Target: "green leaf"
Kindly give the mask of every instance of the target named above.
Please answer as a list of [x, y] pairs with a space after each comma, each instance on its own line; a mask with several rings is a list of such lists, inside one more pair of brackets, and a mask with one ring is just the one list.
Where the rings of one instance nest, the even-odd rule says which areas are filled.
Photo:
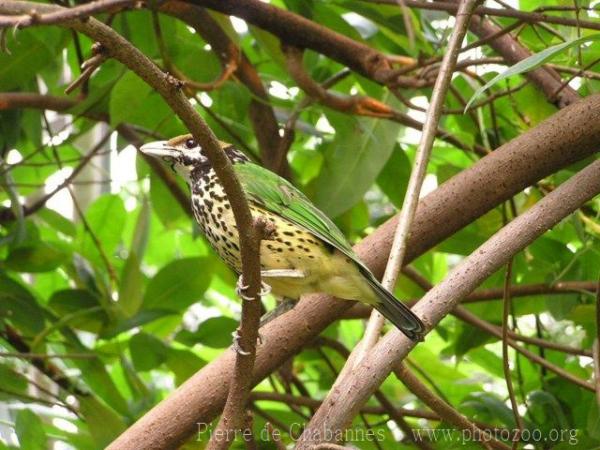
[[29, 335], [36, 334], [44, 328], [44, 314], [31, 292], [21, 284], [13, 279], [8, 277], [4, 274], [0, 274], [0, 318], [6, 318], [23, 332]]
[[181, 349], [169, 348], [165, 362], [168, 367], [175, 375], [176, 384], [180, 385], [200, 369], [206, 365], [206, 362], [189, 350]]
[[39, 450], [48, 448], [48, 442], [46, 434], [44, 430], [42, 422], [38, 416], [28, 409], [22, 409], [17, 414], [15, 424], [15, 431], [19, 439], [20, 449], [25, 450]]
[[52, 271], [66, 262], [70, 255], [63, 244], [57, 242], [53, 243], [47, 242], [38, 242], [34, 243], [28, 242], [11, 250], [6, 260], [6, 267], [14, 271], [32, 273]]
[[126, 425], [121, 417], [93, 396], [78, 396], [79, 406], [79, 410], [84, 419], [87, 426], [99, 449], [104, 448], [126, 429]]
[[395, 145], [392, 154], [377, 178], [377, 184], [395, 206], [399, 209], [402, 205], [411, 171], [411, 164], [405, 152], [399, 145]]
[[37, 75], [42, 68], [55, 63], [57, 54], [61, 47], [60, 43], [66, 35], [66, 30], [62, 30], [56, 27], [47, 27], [43, 29], [33, 29], [21, 30], [17, 33], [6, 33], [7, 42], [2, 45], [8, 50], [0, 52], [0, 91], [6, 91], [13, 90], [31, 80]]
[[184, 133], [184, 129], [160, 95], [151, 87], [132, 72], [127, 72], [115, 85], [111, 92], [109, 108], [111, 125], [116, 126], [123, 123], [130, 123], [145, 127], [152, 131], [169, 136], [173, 136]]
[[175, 314], [175, 312], [167, 309], [152, 309], [148, 310], [141, 310], [134, 316], [121, 321], [103, 331], [102, 336], [103, 338], [108, 339], [114, 337], [120, 333], [164, 317]]
[[132, 316], [138, 311], [143, 299], [143, 290], [144, 277], [140, 268], [140, 263], [144, 255], [149, 233], [150, 212], [148, 202], [144, 201], [140, 210], [134, 231], [130, 251], [122, 272], [119, 293], [119, 306], [128, 318]]
[[[95, 235], [104, 252], [109, 258], [115, 251], [121, 240], [122, 231], [125, 226], [127, 215], [122, 199], [118, 195], [110, 194], [100, 196], [94, 203], [92, 203], [86, 211], [85, 216], [91, 229]], [[100, 266], [101, 263], [100, 255], [92, 238], [87, 231], [82, 231], [83, 237], [81, 240], [81, 253]]]
[[147, 287], [143, 302], [143, 309], [166, 309], [174, 311], [181, 311], [193, 303], [201, 299], [210, 282], [211, 272], [208, 258], [186, 258], [174, 261], [161, 269], [150, 281]]
[[132, 337], [129, 342], [129, 347], [134, 367], [139, 371], [147, 371], [155, 368], [164, 362], [167, 358], [168, 349], [164, 342], [152, 335], [144, 332], [139, 332]]
[[486, 392], [476, 392], [471, 394], [467, 400], [461, 405], [473, 410], [478, 414], [474, 417], [484, 421], [489, 421], [490, 424], [500, 423], [509, 428], [515, 427], [514, 416], [510, 408], [494, 395]]
[[206, 320], [200, 324], [195, 332], [191, 332], [187, 330], [180, 331], [176, 336], [176, 340], [188, 346], [192, 346], [199, 343], [212, 348], [225, 348], [231, 345], [232, 339], [231, 334], [235, 331], [238, 326], [238, 322], [232, 318], [226, 317], [214, 317]]
[[592, 437], [596, 439], [600, 440], [600, 408], [596, 402], [592, 402], [591, 408], [589, 410], [587, 421], [587, 431], [590, 435]]
[[72, 237], [76, 237], [76, 228], [72, 221], [63, 216], [55, 211], [47, 208], [41, 208], [35, 215], [40, 218], [49, 225], [56, 230], [68, 236]]
[[528, 409], [527, 413], [532, 417], [534, 417], [538, 423], [543, 424], [545, 428], [553, 429], [565, 429], [569, 428], [569, 422], [557, 398], [549, 392], [537, 390], [530, 393], [527, 401]]
[[[314, 200], [317, 206], [332, 217], [338, 216], [359, 201], [374, 182], [392, 153], [399, 129], [398, 125], [392, 122], [380, 119], [348, 117], [339, 113], [331, 113], [326, 114], [337, 131], [336, 138], [330, 143], [325, 145], [325, 159], [321, 172], [312, 185], [315, 191]], [[350, 127], [346, 124], [351, 120]]]
[[[185, 213], [178, 202], [176, 202], [171, 192], [167, 187], [162, 179], [153, 171], [150, 174], [150, 196], [152, 208], [164, 226], [168, 228], [172, 227], [175, 223], [185, 216]], [[177, 181], [184, 190], [185, 193], [187, 190], [182, 179], [177, 176]]]
[[509, 77], [527, 72], [535, 69], [565, 50], [578, 45], [591, 41], [600, 40], [600, 33], [586, 36], [564, 42], [546, 49], [527, 58], [520, 61], [496, 76], [475, 92], [465, 107], [466, 112], [475, 99], [488, 89], [499, 82]]
[[[79, 315], [69, 321], [68, 325], [74, 328], [97, 333], [108, 323], [109, 318], [105, 311], [98, 311], [97, 309], [101, 304], [98, 294], [89, 290], [81, 289], [67, 289], [54, 292], [49, 300], [48, 305], [59, 317], [64, 317], [75, 314]], [[96, 309], [94, 313], [86, 314], [77, 314], [92, 308]]]
[[492, 341], [493, 341], [493, 336], [475, 327], [465, 323], [459, 324], [460, 331], [454, 343], [454, 353], [459, 359], [470, 351], [469, 350], [476, 348]]
[[27, 378], [12, 368], [4, 364], [0, 364], [0, 378], [2, 381], [2, 387], [3, 391], [0, 391], [0, 398], [10, 398], [9, 393], [20, 394], [26, 394], [29, 384]]

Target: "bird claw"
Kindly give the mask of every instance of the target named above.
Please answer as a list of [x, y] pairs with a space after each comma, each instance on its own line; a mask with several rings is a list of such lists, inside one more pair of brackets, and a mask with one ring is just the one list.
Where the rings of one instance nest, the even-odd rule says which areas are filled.
[[261, 282], [261, 290], [259, 291], [259, 295], [262, 297], [270, 294], [272, 289], [270, 285], [262, 281]]
[[[233, 340], [233, 344], [232, 344], [234, 351], [240, 355], [245, 356], [251, 355], [250, 354], [250, 352], [243, 350], [240, 345], [239, 341], [240, 339], [239, 330], [235, 330], [232, 334]], [[257, 338], [258, 342], [258, 343], [262, 345], [263, 341], [263, 339], [260, 333], [259, 333]]]
[[[243, 277], [240, 275], [236, 284], [236, 292], [238, 296], [244, 300], [249, 301], [253, 301], [254, 297], [246, 295], [244, 291], [248, 289], [250, 285], [245, 285], [243, 282]], [[261, 281], [261, 288], [258, 294], [258, 296], [262, 297], [267, 295], [271, 293], [271, 286]]]
[[234, 351], [240, 355], [245, 356], [246, 356], [250, 355], [250, 352], [248, 352], [242, 349], [239, 343], [240, 338], [239, 331], [237, 330], [233, 332], [232, 331], [233, 343], [233, 347]]

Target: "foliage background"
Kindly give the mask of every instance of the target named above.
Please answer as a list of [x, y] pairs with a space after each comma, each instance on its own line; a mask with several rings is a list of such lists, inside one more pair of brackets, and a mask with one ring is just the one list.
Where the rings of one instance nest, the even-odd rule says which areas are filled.
[[[60, 115], [48, 109], [0, 109], [0, 149], [3, 153], [0, 202], [18, 216], [16, 221], [3, 216], [0, 228], [0, 447], [100, 449], [178, 385], [228, 347], [241, 310], [233, 288], [236, 279], [211, 251], [188, 215], [117, 127], [128, 123], [147, 141], [184, 133], [185, 129], [156, 93], [115, 61], [107, 60], [83, 89], [69, 96], [76, 103]], [[258, 71], [280, 126], [299, 111], [293, 142], [287, 154], [293, 181], [330, 215], [352, 241], [357, 241], [394, 214], [402, 202], [419, 133], [392, 121], [356, 116], [313, 103], [297, 110], [305, 97], [288, 73], [278, 39], [253, 25], [210, 12]], [[501, 342], [481, 330], [449, 316], [411, 353], [407, 364], [434, 390], [469, 418], [495, 426], [514, 429], [502, 369]], [[453, 20], [446, 13], [409, 9], [414, 41], [408, 40], [404, 19], [398, 6], [350, 0], [332, 2], [280, 0], [271, 2], [386, 53], [424, 59], [442, 54]], [[518, 75], [492, 87], [493, 105], [460, 112], [476, 89], [504, 68], [504, 64], [484, 64], [456, 74], [445, 106], [456, 113], [444, 115], [440, 125], [468, 147], [477, 144], [492, 151], [557, 111], [542, 94]], [[64, 89], [78, 74], [82, 55], [89, 55], [92, 41], [57, 27], [39, 27], [5, 34], [4, 52], [0, 54], [0, 91], [64, 97]], [[586, 380], [594, 370], [589, 354], [596, 332], [594, 292], [585, 289], [514, 299], [511, 323], [519, 333], [582, 349], [577, 355], [527, 346], [551, 362]], [[598, 409], [593, 394], [511, 353], [513, 376], [521, 412], [528, 428], [550, 437], [553, 430], [577, 430], [579, 448], [591, 448], [600, 442]], [[513, 283], [521, 285], [599, 279], [598, 198], [547, 233], [513, 260]], [[213, 48], [179, 20], [144, 9], [100, 16], [159, 65], [176, 67], [189, 78], [206, 84], [218, 78], [222, 68]], [[233, 77], [214, 90], [194, 93], [198, 110], [222, 140], [232, 142], [259, 160], [259, 147], [248, 110], [255, 94]], [[255, 389], [323, 399], [345, 359], [328, 345], [312, 344]], [[465, 256], [497, 231], [512, 214], [510, 205], [501, 205], [412, 263], [414, 268], [434, 285]], [[572, 78], [570, 86], [583, 96], [598, 91], [600, 42], [563, 51], [552, 62], [562, 67], [585, 68], [594, 75]], [[427, 192], [472, 164], [479, 156], [437, 140], [424, 186]], [[310, 409], [290, 406], [285, 402], [260, 400], [252, 403], [255, 430], [270, 422], [285, 432], [292, 424], [305, 422]], [[332, 88], [342, 94], [365, 94], [423, 121], [423, 112], [408, 106], [375, 82], [352, 73]], [[572, 27], [527, 25], [518, 28], [520, 42], [534, 52], [590, 32]], [[382, 442], [357, 442], [360, 448], [413, 448], [386, 414], [364, 415], [355, 420], [356, 429], [370, 428], [386, 437]], [[515, 196], [512, 206], [519, 214], [585, 164], [580, 163]], [[99, 141], [104, 143], [72, 184], [49, 198], [41, 208], [21, 218], [16, 204], [30, 205], [63, 181]], [[351, 350], [364, 330], [363, 320], [341, 320], [322, 334]], [[344, 69], [339, 63], [307, 50], [303, 65], [319, 83]], [[389, 378], [380, 389], [396, 406], [420, 410], [425, 407], [397, 379]], [[488, 301], [467, 305], [480, 319], [500, 325], [502, 301]], [[397, 285], [397, 297], [414, 300], [423, 294], [422, 288], [404, 276]], [[424, 108], [432, 89], [427, 87], [401, 90], [402, 98]], [[416, 428], [445, 427], [436, 421], [406, 418]], [[503, 270], [486, 281], [483, 288], [502, 287]], [[467, 54], [475, 59], [494, 55], [487, 46]], [[521, 0], [514, 6], [527, 11], [539, 6], [538, 2]], [[59, 356], [51, 358], [15, 358], [17, 352]], [[579, 16], [597, 20], [598, 12], [582, 9]], [[502, 27], [514, 20], [495, 18]], [[544, 5], [566, 6], [565, 2], [551, 1]], [[188, 444], [202, 449], [202, 441]], [[435, 448], [451, 448], [447, 441]], [[553, 448], [569, 447], [564, 441]]]

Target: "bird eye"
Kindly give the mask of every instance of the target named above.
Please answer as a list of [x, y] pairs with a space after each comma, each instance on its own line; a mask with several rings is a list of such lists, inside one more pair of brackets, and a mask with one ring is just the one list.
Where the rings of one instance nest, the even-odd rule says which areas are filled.
[[185, 142], [185, 147], [188, 149], [193, 149], [195, 146], [196, 148], [196, 141], [193, 139], [187, 139]]

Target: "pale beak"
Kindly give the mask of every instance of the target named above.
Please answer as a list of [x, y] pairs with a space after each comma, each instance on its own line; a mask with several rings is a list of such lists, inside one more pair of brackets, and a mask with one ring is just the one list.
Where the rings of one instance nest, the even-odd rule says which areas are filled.
[[168, 141], [154, 141], [156, 142], [147, 143], [140, 147], [141, 152], [150, 156], [161, 158], [176, 158], [179, 153], [176, 149], [168, 145]]

